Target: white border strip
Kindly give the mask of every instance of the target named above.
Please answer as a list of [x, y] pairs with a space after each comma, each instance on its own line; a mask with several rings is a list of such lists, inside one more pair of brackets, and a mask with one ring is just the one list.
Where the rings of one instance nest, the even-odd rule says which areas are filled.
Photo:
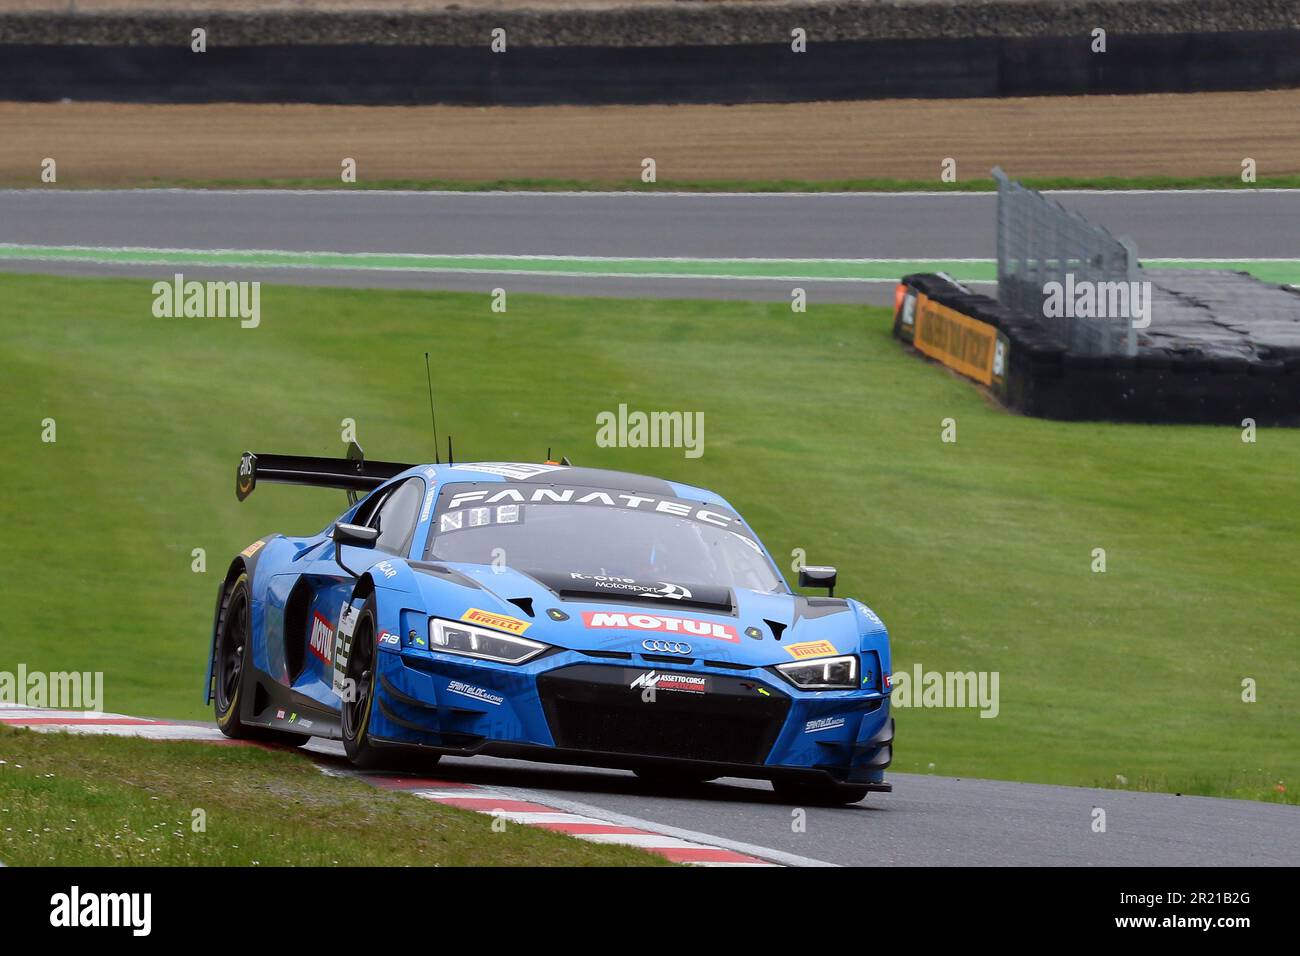
[[[19, 249], [49, 250], [51, 257], [23, 255], [18, 261], [92, 262], [97, 264], [144, 265], [159, 264], [270, 268], [297, 268], [318, 267], [313, 263], [164, 263], [145, 260], [125, 261], [117, 259], [61, 258], [58, 252], [86, 252], [210, 256], [216, 255], [334, 257], [386, 260], [398, 257], [455, 260], [490, 259], [527, 262], [568, 261], [599, 263], [629, 261], [679, 263], [831, 264], [850, 265], [863, 263], [932, 264], [994, 264], [996, 258], [933, 255], [885, 257], [823, 257], [819, 258], [732, 256], [671, 256], [635, 255], [603, 256], [580, 254], [453, 253], [267, 249], [122, 246], [63, 245], [0, 242], [0, 259], [6, 250]], [[1141, 262], [1165, 262], [1300, 263], [1300, 256], [1219, 257], [1213, 256], [1140, 256]], [[391, 266], [392, 271], [421, 268], [431, 271], [444, 271], [436, 267]], [[329, 268], [376, 268], [362, 265], [343, 265]], [[566, 275], [561, 272], [532, 274]], [[627, 275], [653, 275], [649, 273], [630, 273]], [[495, 270], [464, 270], [465, 271], [509, 271]]]
[[[263, 255], [391, 259], [396, 257], [440, 259], [495, 259], [511, 261], [652, 262], [803, 264], [816, 263], [852, 264], [865, 263], [973, 263], [990, 264], [996, 262], [995, 258], [949, 256], [818, 258], [732, 256], [670, 256], [636, 255], [604, 256], [581, 254], [458, 253], [315, 250], [125, 246], [106, 246], [0, 242], [0, 256], [8, 249], [29, 249], [46, 250], [55, 254], [63, 252], [152, 253], [171, 255]], [[76, 258], [65, 261], [97, 261], [88, 259]], [[278, 267], [286, 264], [269, 262], [268, 266]]]
[[595, 817], [603, 822], [650, 831], [694, 843], [716, 847], [790, 866], [801, 867], [838, 867], [836, 864], [765, 847], [727, 839], [716, 835], [701, 833], [611, 811], [607, 809], [559, 797], [550, 792], [521, 788], [494, 786], [493, 790], [517, 800], [547, 805], [579, 815]]

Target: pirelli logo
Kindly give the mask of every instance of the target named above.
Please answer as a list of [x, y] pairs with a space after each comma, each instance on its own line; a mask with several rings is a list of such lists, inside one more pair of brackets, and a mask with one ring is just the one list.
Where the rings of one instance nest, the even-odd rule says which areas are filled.
[[461, 620], [470, 623], [492, 628], [516, 635], [522, 635], [532, 624], [513, 617], [489, 612], [472, 607], [463, 614]]
[[793, 657], [798, 660], [832, 655], [838, 653], [836, 647], [827, 640], [799, 643], [785, 646], [785, 650]]

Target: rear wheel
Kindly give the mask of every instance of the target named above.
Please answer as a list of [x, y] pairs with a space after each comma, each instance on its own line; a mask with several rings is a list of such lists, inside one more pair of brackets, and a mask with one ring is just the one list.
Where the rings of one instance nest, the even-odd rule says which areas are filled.
[[778, 799], [783, 802], [798, 805], [831, 806], [840, 806], [860, 802], [869, 792], [867, 787], [824, 781], [790, 780], [772, 780], [772, 787]]
[[214, 709], [217, 725], [223, 734], [231, 738], [257, 740], [300, 746], [311, 739], [305, 735], [251, 726], [242, 721], [239, 714], [246, 661], [251, 651], [251, 599], [247, 572], [242, 572], [227, 590], [218, 620], [214, 664]]

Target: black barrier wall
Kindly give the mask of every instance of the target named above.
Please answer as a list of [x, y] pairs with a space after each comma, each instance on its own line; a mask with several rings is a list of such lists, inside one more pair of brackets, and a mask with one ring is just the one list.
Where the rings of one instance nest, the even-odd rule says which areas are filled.
[[1103, 56], [1091, 52], [1087, 36], [859, 40], [815, 43], [815, 55], [793, 55], [787, 43], [714, 46], [512, 47], [506, 55], [492, 53], [485, 42], [478, 46], [279, 45], [223, 46], [214, 40], [205, 54], [192, 54], [186, 41], [171, 45], [0, 45], [0, 99], [26, 101], [90, 100], [132, 102], [297, 102], [331, 104], [424, 104], [502, 105], [778, 102], [883, 98], [990, 97], [1015, 95], [1243, 90], [1300, 86], [1300, 31], [1276, 30], [1238, 33], [1113, 35]]
[[[1248, 417], [1260, 425], [1300, 426], [1300, 350], [1281, 350], [1261, 360], [1207, 358], [1193, 353], [1149, 352], [1134, 357], [1071, 354], [1049, 337], [1034, 317], [1010, 310], [987, 296], [970, 293], [942, 275], [914, 274], [903, 278], [902, 286], [997, 329], [1003, 349], [1003, 368], [991, 389], [1007, 407], [1030, 416], [1062, 420], [1239, 425]], [[905, 321], [905, 298], [895, 312], [894, 335], [910, 343], [911, 337]]]

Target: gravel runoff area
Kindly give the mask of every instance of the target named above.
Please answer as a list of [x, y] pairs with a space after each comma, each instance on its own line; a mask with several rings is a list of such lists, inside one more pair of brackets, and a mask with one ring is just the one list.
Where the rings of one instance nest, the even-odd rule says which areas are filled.
[[493, 181], [500, 179], [556, 179], [615, 184], [639, 180], [642, 158], [655, 158], [659, 182], [888, 179], [938, 183], [943, 159], [956, 159], [958, 180], [986, 178], [995, 164], [1017, 177], [1144, 177], [1238, 176], [1245, 158], [1255, 159], [1259, 178], [1300, 173], [1295, 120], [1300, 113], [1300, 90], [1233, 93], [739, 105], [492, 107], [367, 107], [299, 105], [0, 104], [0, 186], [40, 186], [41, 160], [56, 159], [59, 187], [310, 180], [338, 181], [343, 158], [355, 158], [360, 183], [388, 180]]

